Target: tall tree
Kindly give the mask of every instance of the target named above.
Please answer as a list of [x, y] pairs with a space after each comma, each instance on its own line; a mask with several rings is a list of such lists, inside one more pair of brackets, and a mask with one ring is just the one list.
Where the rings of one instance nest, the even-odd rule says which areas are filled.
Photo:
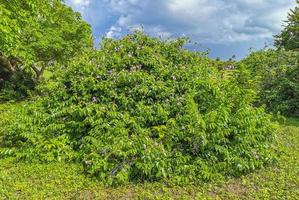
[[37, 81], [42, 75], [44, 70], [51, 65], [55, 63], [62, 63], [69, 60], [86, 48], [92, 48], [92, 36], [90, 27], [81, 17], [79, 13], [75, 12], [60, 0], [0, 0], [0, 80], [4, 80], [8, 79], [17, 72], [30, 69], [35, 75], [34, 77]]
[[299, 51], [299, 0], [297, 0], [297, 6], [292, 10], [290, 12], [287, 19], [286, 24], [284, 28], [281, 32], [280, 34], [275, 37], [275, 43], [278, 48], [283, 48], [286, 50], [294, 50]]

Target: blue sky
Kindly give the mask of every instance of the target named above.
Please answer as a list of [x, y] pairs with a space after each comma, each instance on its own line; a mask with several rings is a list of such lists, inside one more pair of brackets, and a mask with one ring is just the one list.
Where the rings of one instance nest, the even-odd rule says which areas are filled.
[[182, 36], [188, 36], [193, 41], [199, 44], [187, 47], [193, 50], [201, 50], [210, 49], [210, 57], [220, 57], [223, 59], [227, 59], [233, 55], [240, 59], [248, 53], [248, 49], [252, 48], [256, 50], [265, 46], [265, 44], [272, 44], [273, 35], [277, 34], [281, 29], [282, 22], [285, 20], [289, 9], [295, 7], [295, 0], [65, 0], [66, 4], [70, 5], [73, 9], [81, 13], [84, 19], [92, 26], [94, 35], [97, 40], [104, 36], [114, 38], [118, 38], [131, 31], [142, 26], [146, 33], [164, 38], [170, 38]]

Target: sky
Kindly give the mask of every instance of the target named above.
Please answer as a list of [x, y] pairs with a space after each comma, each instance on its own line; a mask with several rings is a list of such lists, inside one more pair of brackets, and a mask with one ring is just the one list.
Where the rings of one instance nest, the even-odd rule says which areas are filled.
[[194, 43], [187, 46], [189, 50], [201, 51], [210, 50], [210, 56], [214, 58], [219, 57], [226, 60], [235, 54], [236, 59], [241, 59], [249, 53], [249, 49], [257, 50], [264, 47], [273, 44], [273, 35], [279, 33], [290, 9], [295, 7], [295, 0], [65, 0], [65, 2], [75, 10], [81, 13], [83, 17], [92, 27], [94, 36], [97, 42], [103, 37], [119, 38], [126, 34], [142, 27], [145, 32], [152, 36], [166, 38], [189, 37]]

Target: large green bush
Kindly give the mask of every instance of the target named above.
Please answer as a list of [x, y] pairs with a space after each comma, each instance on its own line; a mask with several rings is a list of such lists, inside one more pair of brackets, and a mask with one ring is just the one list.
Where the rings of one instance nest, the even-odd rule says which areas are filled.
[[163, 181], [176, 184], [193, 183], [220, 178], [224, 176], [237, 176], [263, 166], [272, 160], [273, 156], [269, 147], [273, 136], [274, 128], [269, 116], [260, 108], [255, 108], [251, 105], [255, 98], [247, 72], [242, 65], [238, 69], [228, 71], [225, 75], [206, 57], [198, 53], [188, 51], [183, 48], [184, 40], [164, 41], [151, 38], [141, 33], [135, 33], [118, 40], [104, 39], [100, 50], [93, 52], [87, 52], [85, 56], [76, 59], [64, 70], [59, 69], [42, 89], [44, 96], [33, 104], [29, 104], [21, 110], [19, 116], [12, 125], [7, 127], [2, 138], [2, 156], [11, 155], [21, 160], [49, 162], [54, 161], [69, 161], [82, 162], [86, 173], [97, 178], [107, 184], [116, 184], [135, 181]]

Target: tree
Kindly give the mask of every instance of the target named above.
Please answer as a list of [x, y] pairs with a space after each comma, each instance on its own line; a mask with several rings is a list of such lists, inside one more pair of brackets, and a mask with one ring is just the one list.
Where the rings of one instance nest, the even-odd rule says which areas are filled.
[[0, 26], [0, 82], [6, 81], [16, 74], [25, 72], [32, 73], [34, 82], [38, 82], [42, 76], [45, 69], [52, 65], [57, 63], [61, 64], [68, 61], [87, 48], [92, 48], [93, 45], [90, 26], [82, 19], [79, 13], [75, 12], [60, 0], [26, 0], [22, 1], [16, 0], [0, 0], [0, 18], [1, 16]]
[[279, 48], [283, 48], [286, 50], [294, 50], [298, 51], [299, 49], [299, 0], [297, 0], [297, 6], [292, 10], [290, 12], [287, 19], [286, 24], [284, 28], [279, 35], [276, 36], [275, 45]]

